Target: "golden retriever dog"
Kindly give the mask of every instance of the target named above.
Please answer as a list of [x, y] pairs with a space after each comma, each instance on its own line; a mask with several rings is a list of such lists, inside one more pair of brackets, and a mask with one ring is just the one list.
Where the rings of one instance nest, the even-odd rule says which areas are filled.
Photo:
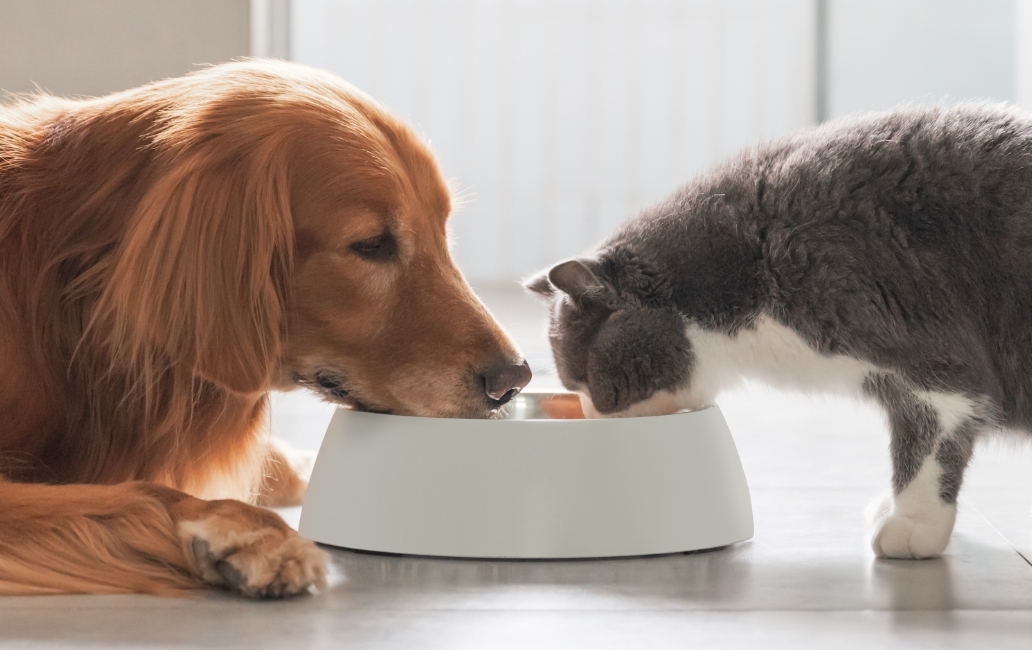
[[306, 483], [267, 435], [268, 391], [307, 387], [331, 401], [356, 409], [444, 417], [488, 417], [528, 383], [530, 369], [450, 260], [446, 229], [451, 199], [433, 156], [411, 129], [336, 76], [287, 63], [244, 60], [100, 98], [69, 100], [46, 96], [22, 98], [0, 108], [0, 593], [176, 593], [207, 585], [222, 586], [254, 598], [296, 594], [325, 581], [326, 555], [259, 504], [299, 503]]

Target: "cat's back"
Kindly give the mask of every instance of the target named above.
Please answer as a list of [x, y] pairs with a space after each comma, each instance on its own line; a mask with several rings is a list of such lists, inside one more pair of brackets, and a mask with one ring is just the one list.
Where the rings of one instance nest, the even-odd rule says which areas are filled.
[[800, 154], [811, 160], [833, 165], [838, 170], [843, 163], [869, 162], [891, 156], [892, 147], [915, 162], [922, 158], [963, 165], [975, 156], [1002, 160], [1014, 155], [1032, 155], [1032, 115], [1010, 104], [986, 102], [969, 102], [951, 106], [904, 106], [892, 110], [837, 119], [770, 144], [767, 153], [776, 156], [781, 152]]
[[[736, 208], [738, 218], [760, 222], [772, 239], [767, 248], [774, 258], [784, 260], [796, 255], [801, 248], [817, 253], [826, 263], [810, 268], [841, 271], [883, 286], [902, 285], [901, 275], [919, 285], [953, 292], [952, 299], [967, 295], [1032, 301], [1027, 285], [1032, 281], [1032, 116], [1006, 104], [970, 103], [952, 107], [909, 108], [834, 122], [755, 151], [749, 159], [754, 171], [750, 181], [767, 188], [758, 210]], [[789, 270], [798, 271], [794, 262], [786, 263]]]
[[648, 241], [661, 247], [693, 246], [693, 231], [730, 229], [736, 232], [774, 233], [781, 229], [793, 232], [793, 238], [824, 233], [834, 239], [833, 231], [855, 231], [866, 236], [892, 229], [909, 250], [946, 246], [956, 236], [1025, 243], [1032, 252], [1032, 115], [1006, 104], [982, 102], [948, 107], [909, 107], [838, 120], [748, 149], [690, 181], [665, 200], [624, 223], [608, 241]]
[[841, 221], [846, 218], [870, 225], [889, 219], [914, 239], [912, 245], [943, 243], [942, 236], [966, 232], [972, 235], [1002, 235], [1005, 220], [1017, 216], [1027, 221], [1026, 212], [1032, 193], [1032, 116], [1006, 104], [970, 103], [952, 107], [907, 108], [837, 121], [755, 151], [754, 163], [766, 186], [781, 189], [771, 194], [771, 214], [793, 222], [799, 219]]

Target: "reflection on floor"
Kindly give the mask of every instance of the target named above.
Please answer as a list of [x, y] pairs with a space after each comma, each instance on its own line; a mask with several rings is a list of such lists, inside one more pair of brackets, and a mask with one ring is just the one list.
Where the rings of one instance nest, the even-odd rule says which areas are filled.
[[[752, 386], [719, 401], [738, 445], [753, 494], [756, 528], [755, 539], [717, 552], [629, 560], [558, 562], [479, 562], [379, 556], [333, 551], [336, 579], [329, 592], [289, 602], [249, 603], [217, 592], [179, 601], [146, 597], [49, 597], [0, 599], [0, 643], [5, 647], [50, 648], [80, 646], [297, 648], [301, 647], [414, 648], [858, 648], [885, 647], [1028, 648], [1032, 642], [1032, 521], [1032, 454], [1024, 443], [990, 443], [980, 449], [966, 480], [956, 530], [945, 558], [931, 561], [877, 561], [865, 543], [864, 505], [888, 486], [887, 436], [881, 414], [866, 404], [810, 398]], [[537, 371], [536, 386], [555, 386], [555, 377], [539, 370], [550, 364], [543, 328], [544, 308], [514, 289], [484, 289], [483, 298], [513, 334]], [[301, 394], [275, 396], [274, 425], [297, 446], [315, 449], [333, 409]], [[282, 512], [296, 521], [297, 509]]]

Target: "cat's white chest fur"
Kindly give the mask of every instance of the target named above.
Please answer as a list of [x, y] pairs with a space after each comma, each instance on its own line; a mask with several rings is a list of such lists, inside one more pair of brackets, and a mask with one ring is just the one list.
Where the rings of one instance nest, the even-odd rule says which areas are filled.
[[760, 315], [753, 328], [744, 329], [732, 336], [719, 332], [705, 330], [693, 324], [685, 329], [695, 357], [689, 394], [697, 400], [708, 402], [721, 391], [734, 386], [743, 379], [754, 378], [782, 387], [817, 392], [856, 395], [861, 393], [864, 379], [877, 369], [873, 364], [845, 355], [822, 355], [812, 348], [793, 330], [779, 323], [767, 315]]
[[[676, 392], [660, 391], [648, 398], [631, 406], [627, 411], [613, 415], [625, 417], [674, 412], [681, 409], [697, 409], [711, 404], [720, 392], [736, 386], [744, 379], [757, 379], [778, 387], [852, 396], [862, 395], [864, 378], [878, 370], [873, 364], [843, 355], [822, 355], [812, 348], [793, 330], [762, 314], [750, 329], [744, 329], [732, 336], [720, 332], [705, 330], [694, 324], [687, 325], [686, 332], [695, 359], [689, 386]], [[581, 400], [589, 417], [598, 415], [587, 397]]]
[[[582, 394], [582, 404], [588, 417], [633, 417], [669, 413], [684, 409], [699, 409], [714, 403], [714, 399], [723, 391], [734, 388], [747, 379], [755, 379], [781, 389], [794, 389], [813, 394], [822, 393], [862, 398], [864, 380], [871, 375], [889, 372], [868, 362], [845, 355], [828, 355], [817, 353], [795, 331], [762, 314], [751, 328], [742, 330], [733, 336], [688, 324], [685, 332], [695, 358], [689, 385], [676, 391], [659, 391], [619, 413], [599, 414], [586, 394]], [[958, 423], [974, 415], [975, 405], [970, 398], [955, 394], [921, 390], [913, 390], [914, 397], [926, 402], [939, 416], [944, 431], [950, 432]]]

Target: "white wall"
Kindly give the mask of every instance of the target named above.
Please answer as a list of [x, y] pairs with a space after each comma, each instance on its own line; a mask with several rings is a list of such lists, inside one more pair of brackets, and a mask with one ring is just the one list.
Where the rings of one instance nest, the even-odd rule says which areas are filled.
[[829, 0], [829, 89], [828, 108], [831, 117], [890, 107], [905, 101], [931, 102], [982, 99], [1010, 100], [1014, 98], [1015, 66], [1015, 0]]
[[[250, 53], [289, 57], [338, 72], [414, 122], [426, 134], [468, 204], [453, 220], [456, 258], [474, 282], [508, 281], [587, 248], [634, 211], [672, 191], [681, 182], [744, 145], [803, 127], [814, 120], [816, 0], [0, 0], [0, 90], [27, 91], [37, 85], [60, 94], [101, 94]], [[828, 0], [828, 108], [831, 116], [891, 106], [903, 100], [1016, 99], [1032, 107], [1032, 0]]]
[[27, 92], [39, 87], [60, 95], [98, 95], [135, 86], [157, 79], [184, 74], [200, 64], [220, 62], [249, 54], [249, 0], [0, 0], [0, 91]]
[[290, 59], [290, 24], [291, 4], [290, 0], [250, 0], [250, 55], [256, 57], [267, 57], [283, 59]]
[[748, 143], [791, 131], [813, 121], [814, 0], [502, 0], [293, 0], [291, 48], [293, 59], [337, 72], [412, 121], [426, 134], [468, 204], [453, 220], [454, 253], [462, 269], [476, 282], [511, 280], [587, 248], [635, 210], [662, 197], [697, 172]]
[[1014, 41], [1014, 102], [1027, 109], [1032, 109], [1032, 0], [1015, 0]]

